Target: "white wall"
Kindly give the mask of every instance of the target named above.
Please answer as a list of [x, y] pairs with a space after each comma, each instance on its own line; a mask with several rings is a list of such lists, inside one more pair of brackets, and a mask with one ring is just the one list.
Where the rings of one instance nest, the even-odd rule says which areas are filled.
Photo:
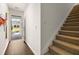
[[69, 13], [72, 8], [72, 6], [75, 4], [69, 3], [70, 4], [66, 3], [62, 4], [50, 3], [51, 4], [45, 3], [47, 4], [42, 4], [41, 7], [42, 8], [41, 11], [41, 54], [43, 54], [47, 52], [48, 50], [49, 45], [51, 45], [53, 40], [54, 40], [57, 33], [60, 28], [65, 20], [66, 20], [66, 16], [67, 17]]
[[7, 4], [0, 3], [0, 13], [4, 19], [6, 11], [8, 13], [7, 17], [8, 15], [7, 21], [8, 19], [7, 23], [8, 21], [7, 26], [7, 27], [8, 33], [7, 31], [8, 38], [6, 40], [5, 35], [4, 28], [3, 24], [1, 27], [0, 25], [0, 55], [4, 54], [6, 49], [9, 42], [10, 37], [9, 34], [10, 36], [9, 31], [9, 14]]
[[29, 4], [25, 12], [25, 16], [26, 20], [25, 18], [26, 22], [26, 40], [25, 40], [29, 47], [30, 47], [34, 54], [38, 54], [39, 56], [40, 52], [40, 39], [41, 41], [40, 36], [40, 4], [38, 3], [32, 3], [34, 4]]
[[14, 10], [9, 8], [10, 14], [11, 15], [22, 16], [23, 16], [24, 12]]

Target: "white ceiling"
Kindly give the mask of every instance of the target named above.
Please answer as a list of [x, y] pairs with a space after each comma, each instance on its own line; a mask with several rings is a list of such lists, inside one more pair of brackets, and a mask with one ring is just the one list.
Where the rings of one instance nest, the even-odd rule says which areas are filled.
[[13, 10], [19, 11], [23, 11], [27, 8], [28, 4], [24, 3], [8, 3], [8, 7]]

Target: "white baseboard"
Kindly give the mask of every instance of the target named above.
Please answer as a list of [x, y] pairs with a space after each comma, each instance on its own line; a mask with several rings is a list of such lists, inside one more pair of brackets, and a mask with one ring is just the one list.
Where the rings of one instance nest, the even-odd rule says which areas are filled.
[[9, 40], [7, 38], [4, 44], [6, 45], [3, 46], [3, 50], [1, 55], [4, 55], [8, 46], [9, 42]]
[[25, 41], [25, 42], [29, 47], [32, 51], [34, 53], [32, 54], [39, 55], [41, 54], [39, 52], [39, 54], [35, 52], [35, 50], [31, 47], [29, 43]]
[[41, 54], [43, 55], [47, 52], [48, 52], [49, 49], [48, 48], [51, 44], [52, 46], [53, 40], [54, 39], [56, 38], [54, 37], [55, 38], [51, 37], [50, 42], [49, 40], [45, 47], [41, 50]]

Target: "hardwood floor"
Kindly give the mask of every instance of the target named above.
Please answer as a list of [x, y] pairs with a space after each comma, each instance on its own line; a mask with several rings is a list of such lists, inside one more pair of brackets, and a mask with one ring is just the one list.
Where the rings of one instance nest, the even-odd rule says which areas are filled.
[[5, 53], [5, 55], [33, 55], [32, 51], [30, 49], [27, 45], [27, 43], [26, 45], [22, 39], [19, 40], [12, 40], [9, 44]]

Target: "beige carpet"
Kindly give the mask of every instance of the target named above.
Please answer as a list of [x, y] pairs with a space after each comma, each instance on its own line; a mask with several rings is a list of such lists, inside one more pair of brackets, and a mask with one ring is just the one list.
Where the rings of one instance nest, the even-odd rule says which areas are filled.
[[10, 42], [8, 47], [5, 53], [5, 55], [33, 55], [32, 51], [30, 49], [27, 45], [27, 43], [26, 45], [22, 39], [18, 40], [13, 40]]

